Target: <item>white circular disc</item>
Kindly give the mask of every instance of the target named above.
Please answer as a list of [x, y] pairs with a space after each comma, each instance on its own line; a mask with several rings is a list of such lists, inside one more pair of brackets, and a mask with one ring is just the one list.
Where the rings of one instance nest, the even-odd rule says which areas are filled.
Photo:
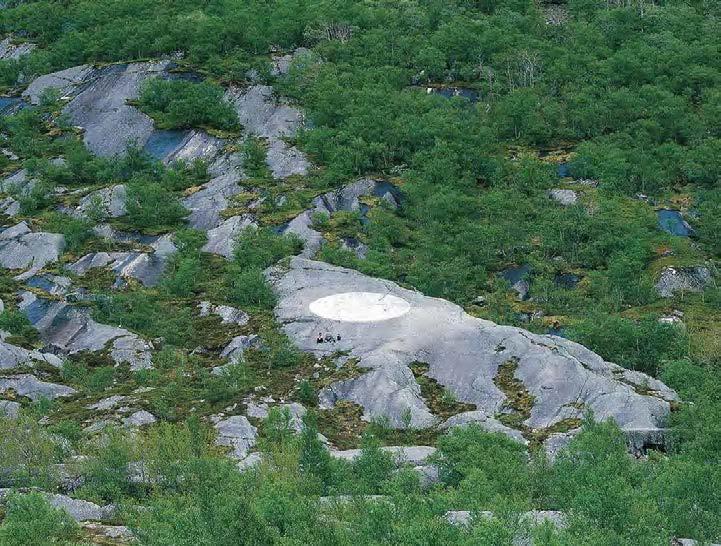
[[404, 300], [394, 295], [366, 292], [347, 292], [320, 298], [312, 302], [309, 306], [310, 311], [314, 314], [323, 318], [346, 322], [371, 322], [388, 320], [406, 314], [410, 309], [410, 304]]

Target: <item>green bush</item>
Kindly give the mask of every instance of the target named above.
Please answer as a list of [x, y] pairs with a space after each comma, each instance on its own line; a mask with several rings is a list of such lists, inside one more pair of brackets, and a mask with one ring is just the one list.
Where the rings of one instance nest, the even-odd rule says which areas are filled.
[[179, 226], [188, 213], [176, 197], [161, 184], [142, 177], [136, 177], [131, 180], [127, 188], [126, 206], [127, 214], [123, 220], [135, 228], [143, 230], [156, 230], [167, 229]]
[[6, 515], [0, 526], [0, 546], [70, 546], [76, 543], [80, 529], [73, 519], [62, 509], [52, 507], [44, 497], [38, 493], [21, 494], [17, 493], [10, 495], [7, 501]]
[[145, 82], [141, 89], [139, 101], [139, 108], [156, 120], [159, 127], [166, 129], [200, 127], [213, 128], [228, 131], [236, 131], [239, 127], [237, 116], [233, 108], [224, 98], [224, 91], [222, 87], [210, 82], [195, 83], [183, 80], [150, 79]]

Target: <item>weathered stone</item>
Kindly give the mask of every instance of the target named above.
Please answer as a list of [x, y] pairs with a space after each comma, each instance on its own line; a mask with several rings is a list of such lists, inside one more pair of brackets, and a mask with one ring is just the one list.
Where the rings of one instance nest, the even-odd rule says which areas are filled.
[[247, 324], [250, 318], [248, 314], [241, 310], [231, 306], [223, 305], [214, 305], [207, 301], [203, 301], [197, 306], [200, 310], [199, 314], [202, 317], [206, 317], [212, 314], [219, 316], [222, 320], [222, 324], [230, 324], [243, 325]]
[[[514, 377], [533, 400], [533, 405], [524, 421], [526, 427], [543, 430], [567, 419], [580, 419], [589, 408], [598, 420], [614, 419], [629, 435], [644, 434], [650, 439], [657, 433], [662, 434], [670, 408], [669, 400], [678, 399], [671, 389], [655, 384], [656, 391], [648, 392], [638, 387], [639, 377], [624, 378], [624, 369], [603, 359], [580, 345], [558, 337], [532, 334], [519, 328], [502, 326], [470, 316], [454, 304], [404, 289], [388, 281], [371, 278], [354, 271], [296, 257], [284, 271], [268, 272], [279, 299], [275, 313], [285, 332], [300, 349], [322, 356], [331, 356], [338, 351], [348, 351], [368, 373], [336, 383], [321, 393], [320, 400], [326, 407], [341, 398], [363, 405], [365, 418], [386, 416], [392, 426], [404, 427], [409, 419], [411, 426], [427, 426], [436, 420], [426, 405], [408, 364], [424, 361], [429, 366], [427, 375], [449, 389], [459, 401], [473, 404], [486, 415], [494, 415], [507, 409], [508, 399], [496, 382], [500, 365], [512, 366]], [[310, 306], [322, 298], [346, 293], [371, 293], [390, 303], [395, 298], [407, 307], [397, 306], [402, 312], [387, 320], [364, 321], [365, 309], [345, 309], [345, 313], [358, 314], [359, 320], [339, 320], [330, 315], [316, 315]], [[330, 332], [341, 337], [336, 343], [316, 343], [317, 332]]]
[[42, 381], [33, 375], [29, 374], [18, 375], [5, 377], [0, 377], [0, 393], [4, 393], [12, 389], [17, 395], [27, 397], [33, 401], [37, 401], [44, 398], [52, 400], [56, 398], [70, 396], [76, 392], [73, 388], [66, 386]]
[[83, 82], [94, 73], [94, 69], [89, 65], [81, 65], [57, 72], [41, 76], [33, 81], [22, 94], [25, 97], [34, 105], [39, 104], [42, 94], [49, 89], [55, 89], [62, 96], [74, 96]]
[[63, 110], [74, 124], [83, 127], [85, 143], [89, 150], [97, 155], [109, 157], [125, 152], [129, 145], [136, 144], [142, 147], [153, 131], [153, 122], [148, 116], [126, 103], [138, 97], [141, 84], [149, 78], [156, 77], [162, 73], [168, 65], [168, 61], [159, 61], [121, 65], [114, 65], [94, 71], [91, 78], [86, 77], [81, 90]]
[[[396, 463], [400, 465], [409, 464], [416, 466], [426, 462], [428, 458], [436, 453], [436, 448], [429, 446], [386, 446], [381, 448], [383, 451], [392, 455]], [[351, 462], [361, 455], [362, 449], [349, 449], [351, 450], [338, 451], [332, 450], [329, 452], [332, 457]]]
[[554, 462], [561, 452], [567, 448], [571, 441], [582, 429], [574, 429], [568, 432], [554, 433], [550, 434], [546, 440], [543, 443], [544, 451], [549, 462]]
[[273, 87], [262, 85], [255, 85], [246, 89], [230, 88], [226, 94], [226, 99], [234, 106], [240, 122], [249, 134], [268, 139], [268, 149], [266, 159], [274, 178], [283, 178], [293, 175], [305, 175], [310, 165], [302, 152], [284, 142], [283, 138], [293, 136], [302, 125], [303, 119], [301, 112], [273, 96]]
[[91, 409], [102, 411], [107, 411], [115, 408], [118, 404], [127, 400], [127, 396], [118, 395], [114, 395], [103, 399], [93, 404], [87, 405], [86, 408]]
[[62, 360], [55, 355], [48, 353], [42, 353], [36, 350], [28, 350], [8, 343], [0, 338], [0, 370], [9, 369], [24, 366], [33, 366], [39, 363], [49, 364], [54, 367], [58, 368], [62, 366]]
[[255, 228], [257, 225], [253, 217], [248, 215], [230, 217], [217, 227], [209, 230], [207, 233], [208, 238], [207, 242], [202, 249], [203, 251], [220, 255], [229, 259], [233, 257], [233, 253], [236, 241], [240, 233], [249, 228]]
[[309, 49], [302, 47], [298, 48], [290, 54], [279, 56], [274, 56], [272, 59], [271, 75], [276, 76], [284, 75], [288, 73], [293, 62], [295, 60], [311, 53]]
[[237, 184], [246, 177], [239, 168], [235, 167], [228, 170], [212, 179], [200, 189], [183, 199], [183, 206], [190, 211], [188, 222], [190, 226], [196, 229], [207, 230], [217, 227], [221, 222], [221, 212], [229, 206], [229, 199], [242, 191], [242, 188]]
[[710, 270], [704, 266], [698, 266], [696, 267], [686, 267], [682, 268], [668, 267], [663, 270], [659, 279], [656, 285], [656, 289], [661, 297], [669, 298], [673, 297], [678, 293], [700, 293], [713, 284], [713, 279]]
[[179, 161], [190, 163], [196, 160], [203, 160], [207, 161], [217, 156], [222, 150], [225, 144], [224, 140], [208, 135], [206, 132], [198, 130], [192, 130], [177, 149], [164, 158], [164, 162], [168, 164]]
[[8, 37], [1, 41], [0, 42], [0, 60], [16, 60], [28, 54], [35, 49], [36, 45], [32, 43], [26, 42], [15, 44], [12, 39], [12, 37]]
[[120, 217], [126, 214], [126, 209], [125, 204], [127, 193], [125, 184], [115, 185], [95, 191], [82, 198], [78, 206], [75, 211], [75, 216], [86, 217], [98, 214], [103, 217], [115, 218]]
[[127, 361], [134, 370], [148, 367], [150, 362], [149, 346], [136, 335], [120, 327], [115, 327], [98, 323], [92, 319], [89, 308], [73, 306], [63, 301], [55, 301], [41, 298], [30, 292], [25, 291], [20, 293], [22, 300], [19, 307], [28, 317], [31, 323], [39, 332], [44, 342], [67, 354], [73, 354], [84, 351], [96, 352], [105, 348], [110, 342], [115, 340], [110, 354], [118, 365]]
[[236, 362], [242, 360], [244, 351], [251, 348], [259, 348], [262, 342], [259, 336], [255, 335], [240, 335], [233, 338], [229, 344], [225, 347], [221, 353], [221, 357], [229, 359], [231, 361]]
[[312, 228], [314, 216], [320, 214], [330, 215], [340, 211], [352, 211], [363, 212], [365, 207], [361, 202], [361, 197], [370, 196], [378, 197], [394, 209], [400, 205], [400, 194], [396, 188], [383, 180], [364, 178], [342, 188], [316, 197], [311, 204], [311, 208], [295, 218], [284, 228], [283, 233], [292, 233], [304, 241], [305, 248], [301, 256], [312, 257], [319, 250], [323, 239], [320, 233]]
[[548, 194], [551, 199], [564, 206], [568, 206], [576, 204], [578, 200], [578, 197], [575, 191], [567, 189], [561, 189], [557, 188], [549, 190]]
[[493, 417], [490, 417], [482, 411], [477, 410], [465, 412], [452, 416], [440, 425], [440, 428], [444, 430], [476, 424], [485, 431], [495, 433], [502, 433], [514, 440], [525, 445], [528, 443], [520, 431], [508, 427]]
[[91, 502], [79, 499], [74, 499], [65, 495], [55, 494], [46, 494], [47, 499], [52, 506], [64, 510], [76, 521], [106, 521], [111, 519], [115, 514], [117, 510], [114, 505], [101, 506]]
[[144, 410], [139, 411], [135, 412], [128, 417], [123, 420], [123, 424], [127, 427], [141, 427], [153, 424], [157, 421], [156, 417], [149, 412]]
[[152, 345], [134, 334], [113, 339], [110, 355], [114, 362], [118, 365], [128, 363], [131, 371], [135, 371], [152, 368], [152, 357], [151, 355]]
[[95, 523], [84, 523], [82, 526], [86, 533], [95, 539], [92, 543], [103, 544], [124, 545], [134, 543], [135, 537], [131, 530], [127, 526], [106, 525]]
[[0, 400], [0, 417], [3, 417], [11, 419], [16, 419], [19, 415], [21, 407], [19, 403], [13, 401], [5, 400]]
[[257, 437], [257, 428], [250, 424], [246, 417], [242, 416], [232, 416], [219, 421], [215, 425], [218, 435], [216, 439], [216, 445], [225, 446], [231, 448], [230, 457], [241, 460], [247, 457], [251, 448], [255, 445]]
[[60, 234], [37, 232], [33, 233], [24, 221], [0, 232], [0, 266], [9, 269], [29, 269], [38, 270], [48, 264], [58, 260], [65, 246], [64, 236]]

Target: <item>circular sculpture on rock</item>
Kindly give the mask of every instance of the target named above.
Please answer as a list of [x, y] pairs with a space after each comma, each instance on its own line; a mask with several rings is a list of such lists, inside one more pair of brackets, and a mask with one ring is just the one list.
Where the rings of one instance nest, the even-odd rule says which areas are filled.
[[372, 322], [388, 320], [406, 314], [410, 309], [410, 303], [394, 295], [369, 292], [346, 292], [320, 298], [310, 303], [309, 308], [312, 313], [322, 318], [346, 322]]

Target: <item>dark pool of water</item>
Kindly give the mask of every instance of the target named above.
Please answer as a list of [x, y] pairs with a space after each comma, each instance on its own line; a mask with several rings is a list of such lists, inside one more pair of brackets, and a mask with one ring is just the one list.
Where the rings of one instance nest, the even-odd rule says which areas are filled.
[[477, 102], [480, 97], [480, 93], [476, 90], [460, 87], [434, 87], [430, 89], [429, 93], [441, 96], [445, 98], [461, 97], [471, 102]]
[[512, 286], [518, 282], [527, 278], [531, 271], [530, 265], [526, 264], [523, 265], [509, 268], [499, 273], [499, 276], [510, 283]]
[[14, 112], [22, 104], [22, 100], [18, 97], [0, 97], [0, 115], [5, 115]]
[[552, 327], [548, 329], [547, 334], [556, 336], [566, 338], [566, 331], [564, 327], [558, 326], [560, 327]]
[[679, 211], [667, 209], [662, 209], [657, 211], [658, 223], [659, 228], [666, 232], [676, 236], [688, 237], [694, 232], [690, 226], [684, 219]]
[[577, 275], [569, 273], [563, 273], [561, 274], [557, 274], [554, 279], [554, 283], [559, 287], [567, 289], [574, 289], [580, 280], [580, 277]]
[[187, 130], [155, 130], [148, 139], [143, 149], [154, 158], [161, 160], [168, 156], [180, 146], [190, 132]]
[[571, 177], [570, 167], [568, 163], [564, 162], [563, 163], [559, 163], [557, 167], [557, 175], [561, 178]]
[[28, 279], [27, 284], [29, 286], [43, 290], [47, 292], [51, 292], [55, 287], [56, 285], [51, 281], [42, 275], [38, 275]]

